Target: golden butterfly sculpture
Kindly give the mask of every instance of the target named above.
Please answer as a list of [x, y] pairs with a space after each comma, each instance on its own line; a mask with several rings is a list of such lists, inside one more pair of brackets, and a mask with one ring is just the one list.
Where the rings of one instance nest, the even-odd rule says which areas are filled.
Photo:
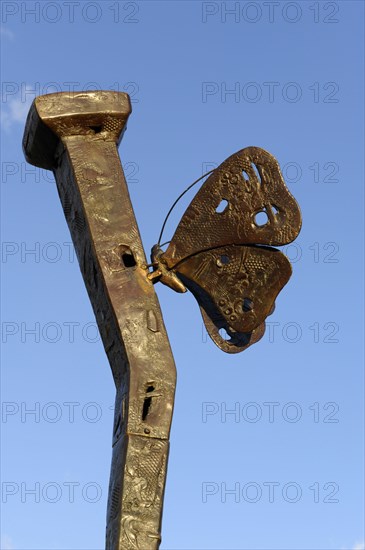
[[[271, 246], [288, 244], [296, 238], [301, 228], [301, 214], [298, 204], [285, 185], [278, 163], [272, 155], [259, 147], [247, 147], [229, 157], [211, 173], [186, 210], [165, 252], [158, 243], [152, 249], [151, 259], [154, 270], [148, 276], [153, 282], [160, 281], [178, 292], [185, 292], [188, 288], [198, 301], [207, 331], [219, 348], [228, 353], [236, 353], [242, 351], [263, 337], [265, 330], [265, 318], [273, 312], [277, 295], [288, 281], [292, 272], [291, 265], [286, 256]], [[225, 330], [230, 339], [225, 339], [220, 333], [221, 329]]]

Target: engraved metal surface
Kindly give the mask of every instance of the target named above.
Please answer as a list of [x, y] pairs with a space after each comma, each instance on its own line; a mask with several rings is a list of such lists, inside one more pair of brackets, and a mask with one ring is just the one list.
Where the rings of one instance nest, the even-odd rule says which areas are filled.
[[[236, 153], [223, 162], [207, 179], [186, 210], [165, 252], [157, 245], [153, 247], [151, 256], [154, 272], [148, 276], [154, 281], [158, 280], [179, 292], [191, 291], [198, 301], [208, 333], [216, 344], [224, 351], [231, 353], [242, 351], [260, 339], [265, 331], [265, 319], [273, 310], [276, 297], [291, 276], [291, 264], [283, 254], [270, 246], [287, 244], [296, 238], [301, 228], [301, 214], [297, 203], [286, 187], [277, 161], [271, 154], [257, 147], [248, 147]], [[225, 330], [229, 338], [223, 338], [220, 333], [221, 329]]]
[[[298, 204], [285, 185], [277, 160], [269, 152], [257, 147], [247, 147], [229, 157], [209, 176], [188, 207], [179, 224], [163, 257], [168, 267], [173, 268], [182, 259], [207, 249], [233, 244], [250, 244], [276, 246], [288, 244], [296, 238], [301, 228], [301, 217]], [[257, 215], [262, 212], [268, 217], [268, 222], [260, 226], [257, 222]], [[220, 205], [225, 208], [220, 213]]]
[[[161, 522], [176, 378], [175, 367], [153, 283], [159, 280], [179, 292], [191, 291], [198, 301], [206, 328], [214, 342], [224, 351], [235, 354], [261, 339], [265, 330], [265, 319], [274, 309], [276, 297], [291, 275], [291, 266], [285, 256], [269, 246], [288, 244], [299, 234], [301, 223], [299, 207], [285, 186], [277, 161], [267, 152], [255, 147], [244, 149], [223, 162], [205, 182], [185, 213], [165, 253], [157, 245], [152, 249], [153, 273], [149, 272], [142, 244], [117, 150], [131, 110], [129, 96], [122, 93], [98, 91], [50, 94], [36, 98], [30, 109], [24, 134], [23, 147], [27, 162], [54, 172], [60, 198], [73, 241], [81, 270], [111, 367], [116, 389], [112, 460], [108, 499], [106, 550], [157, 550], [161, 540]], [[262, 224], [256, 217], [265, 212], [268, 220]], [[224, 328], [231, 339], [223, 339], [220, 330]]]
[[123, 93], [95, 91], [51, 94], [36, 98], [30, 109], [24, 134], [23, 147], [27, 161], [40, 167], [53, 170], [60, 198], [75, 248], [81, 270], [112, 371], [116, 389], [113, 448], [107, 518], [106, 545], [107, 550], [156, 550], [160, 543], [161, 519], [176, 377], [175, 367], [156, 293], [147, 276], [146, 260], [117, 149], [131, 110], [129, 96]]

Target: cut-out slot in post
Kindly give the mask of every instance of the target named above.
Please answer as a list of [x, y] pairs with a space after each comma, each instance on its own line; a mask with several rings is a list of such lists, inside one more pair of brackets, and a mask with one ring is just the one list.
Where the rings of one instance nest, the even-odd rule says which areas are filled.
[[96, 134], [101, 132], [103, 128], [102, 125], [97, 125], [99, 126], [90, 126], [90, 129], [94, 131], [95, 135]]
[[[176, 376], [175, 367], [156, 294], [152, 285], [146, 279], [142, 266], [147, 263], [130, 199], [126, 180], [117, 150], [131, 110], [130, 98], [125, 92], [101, 91], [64, 92], [37, 97], [32, 104], [27, 120], [23, 141], [24, 153], [30, 163], [41, 168], [53, 171], [61, 201], [82, 273], [112, 372], [117, 394], [115, 409], [114, 431], [105, 546], [106, 550], [135, 550], [139, 548], [158, 550], [160, 542], [161, 520]], [[145, 456], [152, 457], [159, 468], [145, 467]], [[153, 400], [157, 397], [153, 387], [158, 387], [160, 395], [164, 395], [155, 408]], [[146, 311], [158, 321], [154, 324], [146, 323]], [[144, 489], [147, 485], [151, 491], [147, 506]], [[136, 415], [136, 403], [140, 404]]]
[[[142, 421], [145, 421], [149, 413], [151, 407], [152, 401], [152, 397], [150, 396], [146, 396], [144, 400], [142, 412]], [[154, 387], [153, 385], [149, 385], [146, 390], [146, 394], [153, 392], [155, 388]]]
[[127, 268], [135, 267], [136, 266], [136, 262], [132, 252], [129, 250], [125, 250], [121, 255], [122, 264]]

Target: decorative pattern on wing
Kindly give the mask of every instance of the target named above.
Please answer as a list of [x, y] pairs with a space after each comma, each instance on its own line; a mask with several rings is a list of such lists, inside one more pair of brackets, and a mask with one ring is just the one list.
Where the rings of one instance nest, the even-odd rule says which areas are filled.
[[252, 246], [238, 246], [232, 245], [201, 252], [181, 262], [176, 269], [176, 273], [183, 282], [196, 296], [200, 305], [213, 320], [223, 318], [227, 326], [231, 330], [238, 333], [250, 333], [261, 325], [272, 310], [277, 295], [290, 278], [292, 272], [290, 262], [279, 250], [269, 248]]
[[[243, 351], [261, 339], [265, 332], [265, 322], [263, 323], [256, 329], [250, 333], [237, 333], [228, 327], [224, 319], [220, 316], [215, 316], [207, 313], [202, 304], [199, 304], [205, 327], [210, 337], [217, 346], [223, 351], [231, 354]], [[220, 330], [224, 328], [224, 332]]]
[[[298, 204], [287, 188], [281, 174], [278, 162], [271, 154], [258, 147], [248, 147], [234, 154], [227, 159], [210, 175], [187, 208], [163, 257], [168, 267], [172, 268], [185, 258], [201, 251], [225, 245], [242, 244], [284, 245], [295, 239], [301, 229], [301, 216]], [[266, 219], [260, 221], [260, 215]]]

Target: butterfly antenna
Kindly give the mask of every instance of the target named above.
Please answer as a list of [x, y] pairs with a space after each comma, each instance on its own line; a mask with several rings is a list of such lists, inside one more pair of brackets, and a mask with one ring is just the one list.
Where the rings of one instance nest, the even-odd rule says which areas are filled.
[[[162, 226], [157, 245], [160, 246], [160, 244], [165, 227], [168, 219], [172, 211], [178, 202], [184, 195], [186, 193], [196, 184], [200, 181], [205, 177], [215, 171], [215, 169], [214, 169], [204, 174], [187, 187], [178, 197], [174, 202], [170, 208], [166, 216]], [[168, 243], [163, 243], [166, 244]]]

